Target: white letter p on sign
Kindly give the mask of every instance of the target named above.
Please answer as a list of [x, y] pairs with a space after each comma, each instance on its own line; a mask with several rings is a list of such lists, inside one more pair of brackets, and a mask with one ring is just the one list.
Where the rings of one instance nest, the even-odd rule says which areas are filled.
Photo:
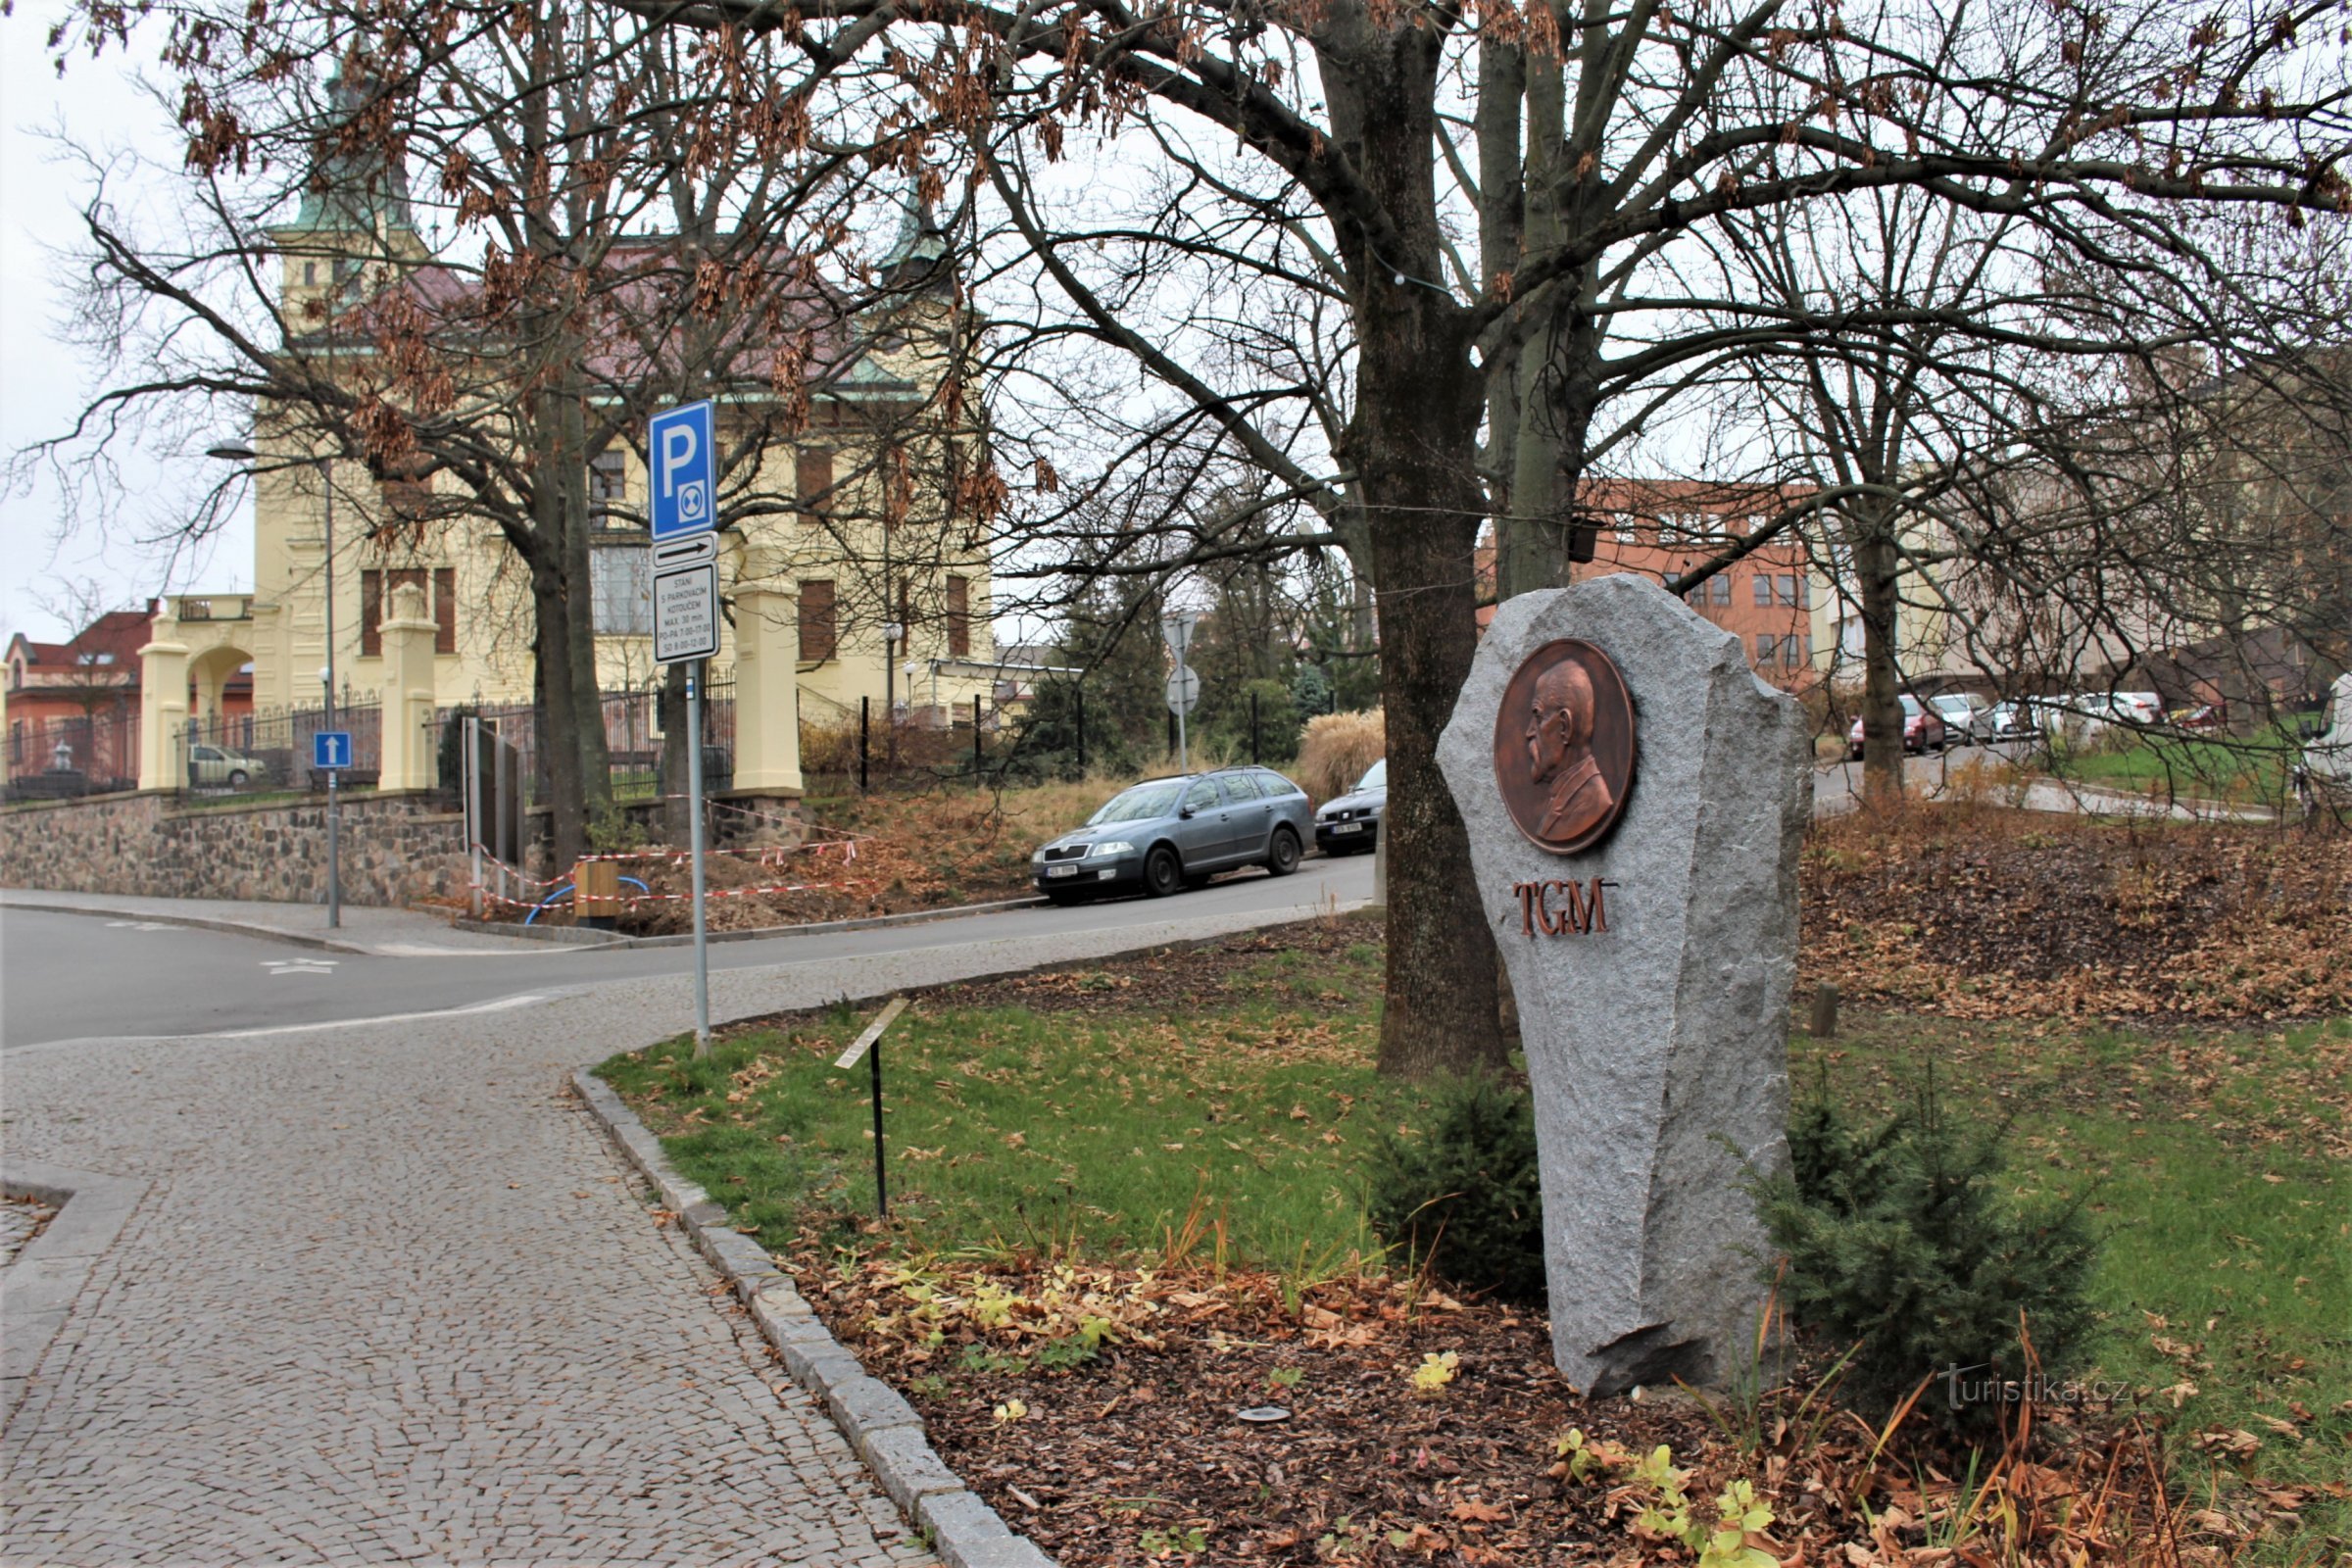
[[694, 462], [696, 454], [696, 432], [690, 424], [681, 421], [668, 425], [662, 432], [662, 448], [661, 456], [662, 477], [662, 494], [668, 496], [675, 493], [677, 471]]

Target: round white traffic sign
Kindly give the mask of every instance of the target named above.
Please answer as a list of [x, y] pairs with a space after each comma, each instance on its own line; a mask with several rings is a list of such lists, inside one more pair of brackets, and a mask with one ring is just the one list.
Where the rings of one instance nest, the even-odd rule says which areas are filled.
[[1200, 690], [1200, 679], [1198, 671], [1188, 666], [1168, 675], [1164, 689], [1166, 702], [1172, 713], [1189, 714], [1198, 706]]

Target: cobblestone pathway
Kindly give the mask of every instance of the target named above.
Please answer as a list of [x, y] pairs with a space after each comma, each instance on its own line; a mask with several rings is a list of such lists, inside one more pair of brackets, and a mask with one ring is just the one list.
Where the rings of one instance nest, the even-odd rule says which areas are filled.
[[[119, 1240], [98, 1261], [0, 1437], [0, 1564], [18, 1565], [325, 1563], [825, 1565], [929, 1563], [820, 1409], [786, 1381], [706, 1266], [649, 1217], [600, 1132], [564, 1088], [569, 1069], [679, 1030], [691, 1009], [682, 977], [610, 986], [496, 1014], [188, 1041], [84, 1042], [9, 1054], [4, 1136], [12, 1154], [150, 1184]], [[864, 995], [1250, 926], [1265, 916], [1232, 915], [714, 973], [714, 1016], [823, 1004], [852, 983]], [[417, 1005], [431, 1007], [430, 960], [418, 960]]]
[[30, 1200], [0, 1199], [0, 1267], [12, 1260], [20, 1250], [40, 1232], [53, 1211], [46, 1206]]
[[291, 1034], [261, 1039], [60, 1048], [10, 1056], [8, 1142], [20, 1153], [154, 1183], [118, 1243], [100, 1261], [5, 1430], [6, 1564], [351, 1562], [885, 1564], [928, 1561], [820, 1409], [785, 1381], [731, 1301], [707, 1296], [715, 1277], [650, 1218], [592, 1121], [563, 1092], [565, 1069], [675, 1028], [679, 1010], [599, 994], [484, 1019]]

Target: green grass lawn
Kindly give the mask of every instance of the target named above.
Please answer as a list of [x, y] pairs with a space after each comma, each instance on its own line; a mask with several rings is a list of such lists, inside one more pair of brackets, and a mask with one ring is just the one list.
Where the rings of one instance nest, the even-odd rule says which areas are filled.
[[[1971, 1024], [1885, 1015], [1850, 1018], [1838, 1041], [1794, 1040], [1791, 1071], [1801, 1094], [1826, 1064], [1831, 1092], [1858, 1111], [1885, 1111], [1907, 1100], [1931, 1069], [1948, 1107], [2011, 1123], [2011, 1177], [2020, 1196], [2081, 1195], [2105, 1243], [2093, 1287], [2102, 1324], [2095, 1375], [2151, 1390], [2180, 1431], [2246, 1432], [2258, 1443], [2247, 1471], [2272, 1486], [2323, 1486], [2352, 1475], [2352, 1020], [2253, 1033], [2129, 1034], [2066, 1023]], [[1116, 963], [1053, 980], [1099, 1010], [924, 1004], [901, 1018], [884, 1043], [894, 1227], [861, 1240], [918, 1254], [987, 1258], [1053, 1250], [1102, 1259], [1222, 1258], [1312, 1277], [1378, 1250], [1363, 1221], [1358, 1170], [1373, 1126], [1411, 1126], [1424, 1102], [1373, 1073], [1381, 953], [1369, 940], [1332, 956], [1271, 954], [1201, 1001]], [[761, 1239], [779, 1250], [813, 1226], [841, 1241], [873, 1207], [868, 1076], [830, 1065], [867, 1014], [847, 1012], [722, 1040], [700, 1065], [682, 1038], [612, 1060], [601, 1070], [664, 1139], [673, 1158]], [[2306, 1523], [2352, 1534], [2352, 1506], [2315, 1494]], [[1152, 1000], [1101, 1005], [1129, 988]]]
[[[1105, 1017], [1015, 1007], [908, 1011], [883, 1041], [894, 1234], [907, 1250], [968, 1255], [1057, 1248], [1099, 1257], [1161, 1253], [1192, 1225], [1205, 1259], [1220, 1244], [1232, 1263], [1327, 1268], [1378, 1248], [1364, 1227], [1354, 1158], [1374, 1122], [1410, 1119], [1420, 1100], [1372, 1072], [1381, 951], [1365, 942], [1334, 958], [1273, 954], [1253, 966], [1256, 999], [1201, 1015], [1179, 1001]], [[774, 1247], [810, 1219], [834, 1223], [873, 1213], [871, 1102], [867, 1069], [836, 1070], [831, 1061], [867, 1019], [847, 1011], [838, 1016], [721, 1041], [702, 1064], [677, 1041], [611, 1061], [601, 1070], [666, 1141], [674, 1160]], [[1127, 976], [1112, 967], [1066, 977], [1073, 991], [1119, 990]]]
[[2139, 736], [2124, 747], [2057, 751], [2049, 763], [2054, 774], [2080, 783], [2177, 796], [2277, 806], [2289, 791], [2289, 771], [2300, 749], [2300, 741], [2277, 726], [2256, 736], [2237, 739], [2193, 739], [2164, 736]]

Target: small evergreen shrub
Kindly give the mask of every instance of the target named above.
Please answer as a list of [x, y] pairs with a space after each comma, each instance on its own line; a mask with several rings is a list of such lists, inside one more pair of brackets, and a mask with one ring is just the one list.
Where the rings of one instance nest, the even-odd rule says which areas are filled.
[[[2037, 1372], [2054, 1382], [2081, 1362], [2092, 1318], [2084, 1288], [2098, 1250], [2075, 1204], [2015, 1202], [2001, 1193], [2003, 1126], [1980, 1131], [1955, 1126], [1929, 1083], [1914, 1105], [1875, 1129], [1857, 1129], [1831, 1104], [1825, 1087], [1791, 1118], [1791, 1172], [1759, 1188], [1760, 1210], [1773, 1245], [1787, 1259], [1780, 1295], [1785, 1310], [1838, 1354], [1857, 1345], [1845, 1367], [1843, 1393], [1858, 1408], [1884, 1416], [1931, 1376], [1961, 1368], [1975, 1387]], [[2000, 1413], [1997, 1401], [1954, 1405], [1941, 1387], [1930, 1387], [1915, 1415], [1953, 1430], [1986, 1426]], [[2021, 1317], [2034, 1353], [2031, 1366], [2021, 1335]]]
[[1384, 1131], [1372, 1151], [1367, 1179], [1367, 1215], [1376, 1234], [1403, 1254], [1408, 1267], [1424, 1268], [1457, 1286], [1520, 1303], [1540, 1304], [1546, 1298], [1541, 1191], [1532, 1106], [1529, 1096], [1483, 1073], [1437, 1085], [1423, 1132], [1410, 1140]]

